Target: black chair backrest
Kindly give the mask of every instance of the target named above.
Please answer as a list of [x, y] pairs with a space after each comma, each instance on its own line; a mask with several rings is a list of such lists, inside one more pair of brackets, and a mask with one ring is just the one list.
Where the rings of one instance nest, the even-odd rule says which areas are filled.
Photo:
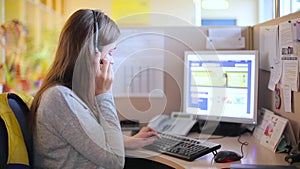
[[6, 166], [6, 164], [8, 156], [8, 138], [6, 126], [3, 120], [0, 117], [0, 169], [8, 168]]

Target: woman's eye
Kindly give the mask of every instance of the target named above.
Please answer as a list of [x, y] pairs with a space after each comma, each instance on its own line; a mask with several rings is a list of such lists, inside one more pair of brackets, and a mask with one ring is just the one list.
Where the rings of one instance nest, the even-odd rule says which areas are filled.
[[112, 56], [112, 52], [107, 53], [111, 56]]

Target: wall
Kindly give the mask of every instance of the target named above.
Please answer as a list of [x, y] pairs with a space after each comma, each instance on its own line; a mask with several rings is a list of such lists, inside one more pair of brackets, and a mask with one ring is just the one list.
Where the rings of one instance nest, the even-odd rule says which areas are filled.
[[[154, 18], [157, 20], [152, 20], [151, 25], [156, 26], [177, 26], [184, 25], [193, 24], [195, 19], [194, 14], [195, 12], [193, 0], [152, 0], [151, 3], [152, 3], [151, 8], [151, 12], [159, 13], [163, 13], [169, 15], [169, 17], [175, 17], [175, 19], [167, 19], [167, 17], [163, 20], [158, 18]], [[178, 20], [175, 23], [174, 20]]]
[[83, 0], [66, 0], [65, 3], [65, 11], [66, 13], [65, 18], [67, 18], [74, 12], [79, 9], [100, 9], [109, 15], [111, 15], [111, 0], [91, 0], [87, 1]]
[[[151, 9], [151, 13], [155, 13], [151, 19], [150, 26], [185, 26], [195, 23], [195, 9], [193, 0], [162, 0], [150, 0]], [[258, 21], [258, 0], [229, 0], [229, 9], [223, 10], [207, 10], [201, 9], [202, 18], [209, 19], [223, 18], [226, 19], [237, 19], [237, 25], [242, 26], [250, 26], [255, 25]], [[107, 13], [110, 16], [112, 16], [111, 5], [113, 0], [95, 0], [91, 1], [73, 0], [66, 0], [66, 18], [77, 9], [82, 8], [100, 9]], [[156, 15], [159, 14], [164, 14], [163, 17]]]
[[[194, 7], [193, 0], [162, 0], [164, 1], [158, 0], [150, 0], [150, 12], [155, 15], [151, 15], [150, 24], [145, 26], [170, 26], [170, 25], [174, 26], [185, 25], [190, 24], [194, 22]], [[66, 18], [72, 13], [78, 9], [81, 8], [100, 9], [110, 16], [112, 16], [112, 4], [113, 0], [94, 0], [90, 1], [74, 0], [66, 0]], [[177, 19], [171, 19], [175, 17]]]
[[[260, 78], [259, 95], [259, 107], [264, 107], [269, 109], [282, 116], [288, 118], [291, 123], [297, 140], [299, 140], [300, 128], [300, 115], [299, 117], [300, 109], [300, 92], [292, 92], [292, 113], [286, 113], [284, 110], [283, 100], [281, 102], [281, 107], [279, 110], [275, 108], [275, 93], [268, 89], [268, 83], [270, 76], [270, 72], [262, 70], [261, 69], [259, 80]], [[254, 26], [253, 31], [253, 37], [254, 49], [260, 50], [259, 49], [259, 39], [260, 27], [262, 26], [273, 25], [277, 25], [281, 22], [299, 18], [300, 14], [300, 12], [298, 12], [282, 17], [260, 24]], [[281, 94], [281, 98], [283, 99], [283, 96]]]

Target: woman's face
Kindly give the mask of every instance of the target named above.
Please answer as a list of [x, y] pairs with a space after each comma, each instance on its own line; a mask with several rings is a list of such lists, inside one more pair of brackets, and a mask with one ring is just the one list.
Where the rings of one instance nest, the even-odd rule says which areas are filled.
[[105, 58], [109, 61], [110, 61], [111, 64], [115, 63], [114, 62], [113, 58], [112, 53], [116, 48], [116, 44], [115, 42], [110, 44], [109, 44], [103, 47], [101, 53], [101, 55], [97, 55], [95, 62], [96, 62], [96, 68], [99, 68], [100, 66], [100, 62], [101, 62], [100, 60]]
[[103, 47], [102, 51], [101, 52], [101, 57], [102, 59], [105, 58], [112, 63], [114, 62], [113, 58], [112, 53], [116, 48], [116, 44], [115, 42], [110, 44], [109, 44]]

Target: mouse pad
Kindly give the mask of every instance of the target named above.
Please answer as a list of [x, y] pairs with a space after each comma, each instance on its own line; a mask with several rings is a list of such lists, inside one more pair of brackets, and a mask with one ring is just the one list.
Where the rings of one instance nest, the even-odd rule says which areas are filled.
[[276, 165], [266, 165], [250, 164], [231, 164], [230, 167], [230, 169], [297, 169], [297, 167], [293, 166]]

